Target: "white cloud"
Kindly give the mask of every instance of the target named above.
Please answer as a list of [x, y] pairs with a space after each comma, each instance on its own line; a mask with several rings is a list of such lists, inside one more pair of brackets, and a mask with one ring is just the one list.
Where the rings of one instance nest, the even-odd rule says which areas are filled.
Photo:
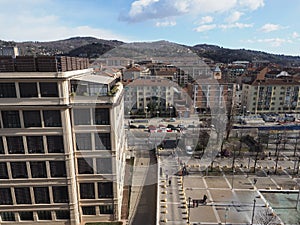
[[199, 24], [203, 24], [212, 23], [214, 19], [212, 16], [204, 16], [206, 17], [202, 17], [198, 23]]
[[163, 18], [168, 18], [171, 16], [181, 16], [186, 14], [191, 15], [202, 15], [210, 13], [223, 13], [232, 10], [236, 11], [232, 18], [232, 22], [236, 22], [242, 14], [237, 11], [241, 10], [245, 11], [250, 10], [255, 10], [260, 7], [264, 6], [264, 0], [203, 0], [135, 0], [131, 5], [130, 9], [127, 15], [121, 15], [119, 19], [124, 20], [131, 22], [139, 22], [147, 20]]
[[267, 33], [279, 30], [283, 27], [279, 26], [281, 25], [268, 23], [264, 25], [260, 28], [261, 31]]
[[272, 47], [279, 47], [283, 45], [285, 43], [291, 43], [293, 42], [289, 39], [277, 38], [268, 38], [264, 39], [250, 39], [245, 41], [245, 42], [253, 44], [256, 43], [262, 43], [267, 44]]
[[293, 32], [292, 34], [292, 38], [296, 39], [300, 37], [300, 36], [297, 32]]
[[176, 24], [176, 22], [174, 21], [164, 21], [162, 22], [156, 22], [155, 26], [158, 27], [162, 27], [175, 26]]
[[237, 22], [243, 14], [243, 13], [236, 11], [234, 12], [230, 15], [230, 16], [226, 18], [226, 22], [231, 23]]
[[215, 24], [210, 24], [208, 25], [201, 25], [194, 29], [196, 32], [203, 32], [211, 30], [216, 28], [218, 26]]
[[223, 24], [218, 26], [222, 29], [238, 28], [240, 29], [253, 27], [253, 24], [236, 23], [235, 23], [231, 23], [233, 24]]
[[239, 0], [239, 4], [242, 6], [246, 7], [252, 10], [255, 10], [259, 8], [264, 6], [264, 0]]

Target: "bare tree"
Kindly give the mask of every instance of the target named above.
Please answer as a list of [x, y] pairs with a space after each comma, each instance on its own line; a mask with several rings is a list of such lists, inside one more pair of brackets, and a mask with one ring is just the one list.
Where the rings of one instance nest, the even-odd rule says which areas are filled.
[[256, 223], [260, 225], [276, 225], [281, 224], [281, 222], [277, 216], [273, 213], [271, 209], [267, 208], [261, 209], [263, 210], [258, 211], [255, 217]]

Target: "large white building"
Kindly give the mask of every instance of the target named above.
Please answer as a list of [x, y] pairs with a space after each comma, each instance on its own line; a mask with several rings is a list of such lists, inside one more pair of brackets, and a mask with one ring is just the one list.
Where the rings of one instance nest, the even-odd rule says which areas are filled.
[[121, 219], [121, 211], [123, 188], [125, 153], [125, 138], [123, 126], [123, 86], [115, 78], [99, 75], [93, 75], [90, 69], [62, 72], [16, 72], [0, 73], [0, 217], [0, 224], [4, 225], [13, 224], [58, 224], [79, 225], [88, 222], [111, 221], [117, 221]]

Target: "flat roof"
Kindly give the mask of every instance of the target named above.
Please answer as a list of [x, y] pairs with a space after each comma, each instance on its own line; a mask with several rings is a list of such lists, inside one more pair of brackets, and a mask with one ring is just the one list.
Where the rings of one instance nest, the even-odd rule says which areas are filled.
[[86, 76], [74, 77], [73, 80], [76, 80], [90, 82], [95, 83], [108, 84], [112, 83], [115, 79], [115, 78], [109, 76], [97, 75], [84, 75]]

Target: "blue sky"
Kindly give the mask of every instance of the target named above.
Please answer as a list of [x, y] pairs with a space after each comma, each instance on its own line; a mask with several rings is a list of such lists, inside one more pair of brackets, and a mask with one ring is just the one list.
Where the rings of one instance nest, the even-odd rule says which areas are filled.
[[295, 55], [300, 55], [300, 0], [295, 0], [0, 0], [0, 40], [31, 41], [45, 41], [63, 39], [75, 36], [91, 36], [104, 39], [115, 39], [127, 42], [165, 40], [188, 45], [207, 43], [230, 48], [241, 48], [257, 50], [278, 54]]

